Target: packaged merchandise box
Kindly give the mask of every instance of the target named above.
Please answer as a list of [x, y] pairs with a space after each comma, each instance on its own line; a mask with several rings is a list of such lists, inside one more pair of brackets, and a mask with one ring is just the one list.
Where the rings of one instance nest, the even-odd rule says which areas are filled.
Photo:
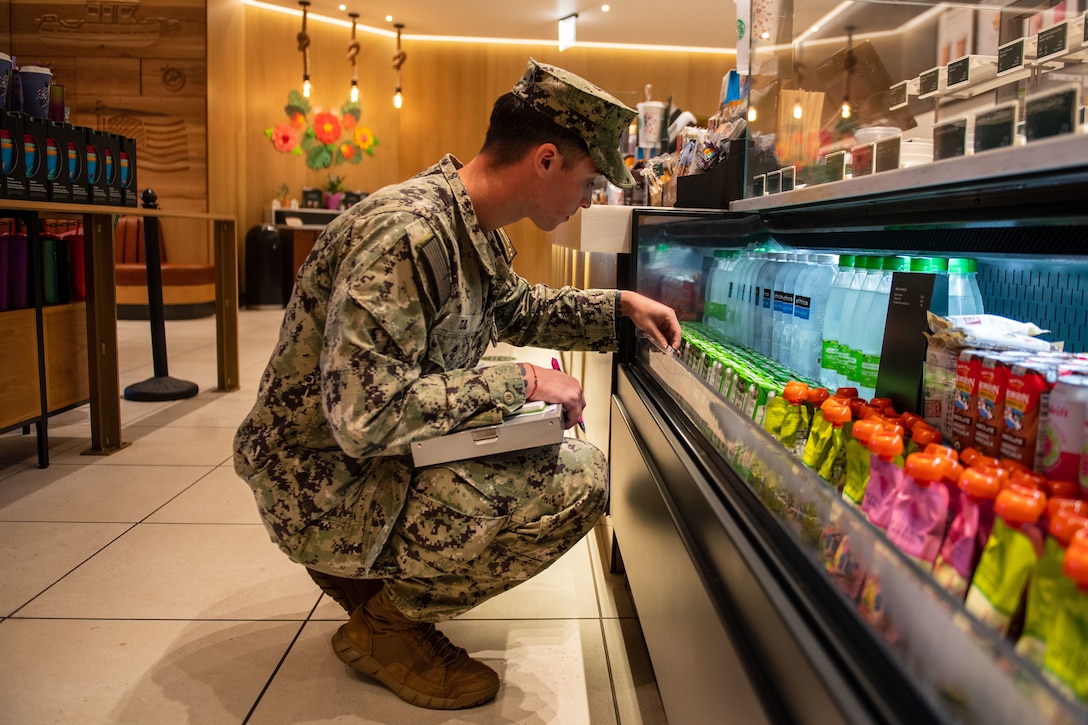
[[21, 113], [0, 111], [0, 149], [3, 175], [0, 190], [6, 199], [24, 200], [28, 198], [24, 161], [24, 149], [23, 136], [24, 118]]
[[24, 116], [24, 132], [23, 136], [24, 162], [28, 200], [42, 202], [49, 201], [47, 141], [47, 127], [50, 121], [37, 117]]
[[542, 407], [529, 403], [516, 413], [508, 417], [500, 424], [469, 429], [426, 440], [413, 442], [410, 446], [414, 464], [418, 467], [540, 446], [559, 444], [564, 436], [563, 409], [557, 403]]
[[69, 125], [64, 123], [49, 121], [46, 126], [46, 147], [47, 185], [50, 201], [64, 203], [73, 201], [72, 194], [72, 184], [68, 171], [68, 153]]
[[140, 192], [137, 182], [137, 152], [135, 139], [119, 135], [118, 139], [120, 150], [119, 165], [119, 172], [122, 196], [122, 206], [133, 207], [139, 206], [140, 200]]
[[[68, 126], [68, 164], [67, 168], [71, 187], [71, 202], [79, 204], [91, 204], [91, 195], [88, 176], [88, 141], [87, 136], [88, 128], [80, 126]], [[97, 165], [97, 153], [95, 162]]]

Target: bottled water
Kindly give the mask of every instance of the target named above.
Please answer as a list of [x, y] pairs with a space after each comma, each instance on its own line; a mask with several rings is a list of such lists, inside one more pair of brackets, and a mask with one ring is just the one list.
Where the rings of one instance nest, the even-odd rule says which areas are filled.
[[876, 396], [876, 383], [878, 375], [885, 331], [891, 286], [894, 272], [899, 271], [911, 271], [911, 258], [904, 256], [889, 256], [883, 258], [882, 269], [870, 303], [870, 310], [865, 318], [860, 337], [860, 353], [858, 389], [861, 397], [868, 399]]
[[788, 366], [789, 360], [790, 331], [793, 325], [794, 303], [797, 279], [807, 266], [808, 254], [801, 252], [792, 252], [787, 255], [787, 260], [781, 267], [777, 275], [773, 291], [771, 351], [771, 358]]
[[[842, 318], [840, 322], [839, 355], [840, 362], [838, 386], [851, 386], [858, 387], [860, 378], [860, 369], [861, 354], [860, 345], [861, 331], [870, 312], [870, 304], [879, 280], [883, 258], [879, 256], [867, 256], [861, 258], [861, 265], [855, 264], [855, 269], [861, 272], [860, 279], [853, 281], [845, 299]], [[855, 281], [858, 287], [855, 291]]]
[[704, 301], [704, 312], [703, 323], [718, 331], [724, 331], [728, 304], [730, 262], [734, 254], [732, 250], [719, 249], [714, 251], [712, 263], [709, 270]]
[[760, 252], [747, 251], [737, 265], [734, 276], [736, 280], [735, 304], [731, 307], [729, 313], [729, 327], [727, 331], [733, 341], [742, 346], [749, 346], [747, 330], [752, 305], [751, 298], [751, 281], [753, 270], [761, 260]]
[[977, 263], [975, 259], [967, 258], [949, 258], [948, 263], [948, 315], [976, 315], [984, 313], [982, 300], [977, 278]]
[[822, 340], [819, 361], [820, 367], [818, 380], [824, 385], [833, 390], [837, 385], [840, 324], [843, 313], [846, 294], [855, 276], [855, 255], [840, 255], [837, 270], [832, 283], [823, 320], [821, 336]]
[[770, 252], [768, 259], [760, 269], [756, 282], [758, 292], [760, 296], [760, 302], [756, 310], [757, 315], [753, 323], [753, 330], [755, 334], [754, 346], [757, 351], [764, 355], [769, 357], [771, 352], [773, 287], [779, 267], [785, 262], [786, 252]]
[[839, 274], [839, 254], [814, 254], [798, 278], [794, 300], [794, 312], [792, 325], [789, 331], [789, 368], [812, 380], [819, 379], [821, 372], [822, 337], [830, 305], [830, 297], [834, 289], [833, 285]]

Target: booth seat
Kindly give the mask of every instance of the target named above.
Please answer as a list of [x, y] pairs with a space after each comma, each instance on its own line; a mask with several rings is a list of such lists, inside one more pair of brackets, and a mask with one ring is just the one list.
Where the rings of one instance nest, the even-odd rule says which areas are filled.
[[[117, 311], [119, 319], [149, 319], [144, 237], [144, 217], [123, 216], [118, 218], [114, 233], [114, 239]], [[163, 287], [164, 319], [190, 319], [213, 315], [215, 311], [215, 269], [213, 264], [179, 264], [170, 262], [167, 256], [163, 232], [160, 224], [159, 243]]]

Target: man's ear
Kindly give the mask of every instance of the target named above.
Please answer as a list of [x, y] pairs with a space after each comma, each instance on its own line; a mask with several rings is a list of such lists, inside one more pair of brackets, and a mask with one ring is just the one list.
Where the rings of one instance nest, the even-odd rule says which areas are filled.
[[534, 168], [537, 174], [542, 176], [547, 174], [553, 169], [558, 168], [562, 160], [561, 154], [553, 143], [544, 143], [537, 147], [532, 155]]

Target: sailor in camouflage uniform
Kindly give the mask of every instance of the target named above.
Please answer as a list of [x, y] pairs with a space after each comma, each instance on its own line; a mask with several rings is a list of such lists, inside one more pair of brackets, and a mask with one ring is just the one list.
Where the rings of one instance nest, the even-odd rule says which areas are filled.
[[634, 183], [617, 149], [635, 112], [576, 75], [530, 60], [524, 78], [496, 102], [481, 153], [465, 166], [449, 155], [416, 177], [373, 193], [326, 227], [298, 274], [276, 347], [261, 382], [257, 402], [235, 436], [235, 469], [251, 487], [271, 539], [352, 615], [332, 641], [343, 662], [378, 679], [404, 699], [420, 706], [446, 709], [475, 706], [494, 698], [500, 684], [495, 672], [446, 640], [432, 623], [451, 618], [537, 574], [582, 538], [602, 516], [608, 494], [604, 454], [587, 442], [567, 437], [562, 443], [415, 469], [409, 443], [500, 419], [531, 399], [563, 404], [568, 425], [579, 420], [585, 403], [578, 381], [557, 371], [517, 362], [475, 367], [493, 342], [553, 349], [615, 350], [617, 318], [622, 314], [663, 345], [677, 346], [681, 331], [672, 310], [634, 292], [531, 286], [511, 269], [514, 251], [502, 226], [525, 217], [548, 231], [588, 204], [598, 174], [625, 188]]

